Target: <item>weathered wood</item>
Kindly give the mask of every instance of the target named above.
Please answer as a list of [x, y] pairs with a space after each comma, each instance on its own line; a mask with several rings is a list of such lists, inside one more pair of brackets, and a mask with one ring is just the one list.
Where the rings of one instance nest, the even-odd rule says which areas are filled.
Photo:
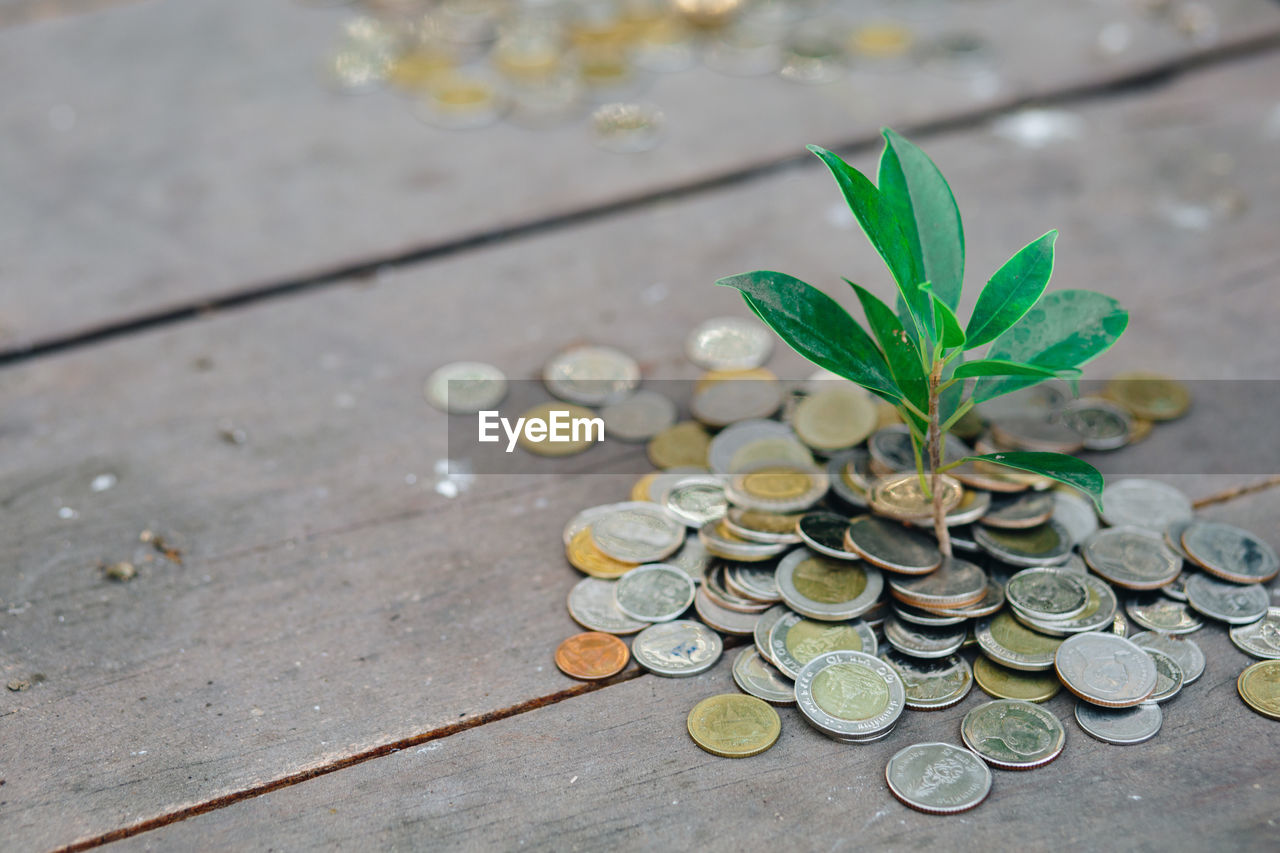
[[[12, 350], [226, 297], [239, 292], [403, 254], [725, 174], [799, 154], [806, 141], [833, 145], [874, 138], [876, 126], [937, 122], [1074, 87], [1104, 84], [1201, 54], [1206, 48], [1180, 36], [1168, 20], [1102, 5], [996, 0], [980, 4], [937, 4], [913, 24], [924, 38], [947, 29], [982, 33], [993, 41], [1001, 76], [980, 81], [930, 72], [882, 74], [857, 65], [849, 77], [828, 86], [804, 87], [778, 79], [739, 79], [701, 69], [657, 80], [644, 96], [666, 109], [669, 130], [665, 145], [643, 156], [623, 157], [596, 148], [584, 121], [542, 133], [504, 125], [473, 133], [451, 133], [423, 127], [395, 95], [347, 98], [328, 91], [317, 75], [348, 10], [321, 11], [286, 2], [169, 0], [0, 31], [0, 75], [15, 83], [0, 107], [0, 128], [7, 143], [0, 152], [0, 349]], [[1231, 0], [1213, 5], [1221, 27], [1220, 46], [1280, 36], [1280, 13], [1267, 0]], [[1131, 27], [1132, 47], [1116, 58], [1100, 58], [1094, 50], [1098, 32], [1118, 17]], [[143, 49], [147, 63], [120, 63]]]

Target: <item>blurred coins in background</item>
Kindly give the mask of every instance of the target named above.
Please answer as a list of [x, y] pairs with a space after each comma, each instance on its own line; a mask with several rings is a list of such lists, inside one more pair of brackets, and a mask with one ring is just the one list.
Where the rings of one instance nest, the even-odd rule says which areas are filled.
[[498, 368], [482, 362], [456, 362], [442, 366], [431, 374], [424, 387], [424, 394], [428, 402], [437, 409], [453, 414], [468, 414], [494, 408], [505, 398], [507, 391], [506, 378]]

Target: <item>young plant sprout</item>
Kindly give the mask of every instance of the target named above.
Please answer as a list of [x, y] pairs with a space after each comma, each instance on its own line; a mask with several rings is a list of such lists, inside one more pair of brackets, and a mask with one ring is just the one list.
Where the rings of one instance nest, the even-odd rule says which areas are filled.
[[[961, 218], [949, 184], [929, 157], [919, 148], [888, 128], [882, 130], [886, 143], [879, 162], [878, 186], [829, 150], [808, 146], [829, 168], [861, 228], [887, 266], [897, 287], [897, 312], [863, 287], [851, 281], [871, 334], [836, 301], [815, 287], [782, 272], [756, 271], [727, 277], [716, 283], [739, 289], [749, 307], [793, 349], [815, 364], [852, 381], [896, 407], [912, 438], [920, 489], [931, 505], [935, 532], [942, 554], [951, 556], [940, 475], [976, 459], [1018, 469], [1066, 483], [1082, 491], [1100, 505], [1104, 478], [1093, 466], [1066, 454], [1010, 450], [944, 462], [942, 451], [945, 434], [975, 405], [1056, 377], [1077, 382], [1081, 366], [1110, 347], [1127, 327], [1128, 314], [1115, 299], [1089, 290], [1046, 291], [1053, 267], [1057, 231], [1050, 231], [1021, 248], [989, 278], [964, 326], [955, 315], [962, 288], [965, 249]], [[965, 355], [986, 346], [985, 356], [965, 362]]]

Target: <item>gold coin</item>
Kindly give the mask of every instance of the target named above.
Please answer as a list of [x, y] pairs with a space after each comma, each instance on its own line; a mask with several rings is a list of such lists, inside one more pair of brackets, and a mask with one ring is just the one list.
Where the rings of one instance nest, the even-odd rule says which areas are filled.
[[901, 416], [896, 407], [889, 403], [881, 400], [876, 402], [877, 420], [875, 430], [879, 430], [889, 426], [903, 423]]
[[592, 541], [590, 527], [584, 528], [574, 535], [566, 549], [567, 559], [573, 567], [591, 576], [606, 579], [618, 578], [638, 565], [613, 559], [599, 550]]
[[664, 469], [683, 466], [706, 467], [710, 436], [702, 425], [692, 420], [678, 423], [659, 433], [650, 440], [647, 446], [648, 457], [655, 466]]
[[[933, 511], [933, 500], [924, 493], [918, 473], [894, 475], [880, 479], [872, 488], [869, 496], [872, 507], [879, 513], [901, 519], [918, 519], [931, 516]], [[942, 496], [943, 512], [948, 512], [959, 504], [963, 495], [963, 490], [958, 481], [946, 475], [940, 475], [937, 486]], [[932, 487], [932, 475], [926, 475], [926, 479]]]
[[875, 430], [878, 421], [877, 408], [867, 393], [856, 387], [841, 387], [823, 390], [807, 396], [797, 404], [792, 421], [796, 434], [806, 445], [820, 451], [835, 451], [851, 447], [863, 441]]
[[914, 37], [911, 31], [897, 24], [885, 23], [864, 25], [855, 30], [850, 39], [850, 47], [856, 52], [870, 57], [887, 58], [901, 55], [911, 46]]
[[1153, 421], [1148, 419], [1140, 418], [1135, 417], [1131, 422], [1131, 427], [1128, 442], [1132, 444], [1143, 440], [1149, 436], [1153, 428]]
[[763, 752], [773, 746], [780, 734], [781, 726], [779, 715], [769, 704], [758, 698], [742, 694], [721, 694], [702, 700], [689, 713], [687, 727], [690, 735], [700, 748], [717, 756], [733, 758], [749, 757]]
[[1105, 386], [1104, 395], [1126, 407], [1138, 418], [1155, 421], [1169, 420], [1182, 416], [1189, 409], [1191, 402], [1190, 394], [1183, 384], [1171, 378], [1150, 372], [1136, 371], [1118, 374]]
[[[560, 457], [579, 453], [594, 445], [594, 437], [603, 438], [603, 425], [601, 420], [599, 430], [590, 428], [579, 422], [584, 419], [597, 420], [593, 411], [580, 406], [562, 402], [547, 402], [535, 406], [524, 413], [525, 426], [518, 437], [518, 443], [526, 450], [539, 456]], [[542, 421], [546, 427], [544, 440], [536, 441], [529, 438], [530, 424], [536, 420]], [[555, 435], [566, 440], [551, 440]]]
[[400, 89], [412, 92], [425, 90], [434, 81], [455, 68], [454, 58], [444, 52], [420, 50], [404, 54], [393, 61], [388, 72], [388, 79], [390, 83]]
[[735, 533], [739, 538], [751, 539], [750, 532], [764, 534], [768, 542], [777, 537], [791, 537], [795, 535], [797, 522], [806, 514], [802, 512], [788, 513], [778, 513], [760, 510], [733, 507], [728, 512], [727, 521], [732, 525], [727, 532]]
[[1272, 719], [1280, 720], [1280, 660], [1266, 660], [1254, 664], [1245, 669], [1238, 678], [1237, 685], [1238, 691], [1244, 701], [1257, 712]]
[[695, 395], [720, 382], [730, 380], [778, 381], [776, 374], [766, 368], [760, 367], [736, 370], [722, 369], [711, 370], [703, 374], [699, 379], [695, 381], [694, 390]]
[[852, 601], [862, 594], [867, 585], [867, 576], [865, 571], [856, 565], [816, 555], [812, 558], [803, 560], [794, 570], [792, 580], [795, 589], [804, 597], [823, 604], [835, 604]]
[[979, 687], [990, 696], [1002, 699], [1015, 699], [1034, 702], [1044, 702], [1056, 695], [1061, 690], [1061, 683], [1053, 672], [1040, 673], [1019, 671], [1000, 666], [983, 655], [979, 655], [974, 662], [973, 670], [974, 678]]
[[813, 480], [807, 472], [784, 466], [767, 466], [742, 475], [736, 480], [742, 491], [751, 496], [766, 500], [791, 500], [806, 494], [813, 486]]
[[634, 502], [646, 502], [651, 501], [650, 489], [653, 482], [661, 472], [651, 472], [641, 477], [632, 487], [630, 492], [629, 499]]

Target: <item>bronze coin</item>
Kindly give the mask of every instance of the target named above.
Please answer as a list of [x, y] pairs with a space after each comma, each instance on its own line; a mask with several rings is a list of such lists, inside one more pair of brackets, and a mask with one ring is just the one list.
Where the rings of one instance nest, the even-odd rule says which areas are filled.
[[629, 661], [630, 653], [627, 644], [614, 635], [599, 632], [585, 632], [566, 638], [555, 651], [555, 662], [559, 669], [570, 677], [582, 680], [598, 680], [608, 678], [622, 671]]

